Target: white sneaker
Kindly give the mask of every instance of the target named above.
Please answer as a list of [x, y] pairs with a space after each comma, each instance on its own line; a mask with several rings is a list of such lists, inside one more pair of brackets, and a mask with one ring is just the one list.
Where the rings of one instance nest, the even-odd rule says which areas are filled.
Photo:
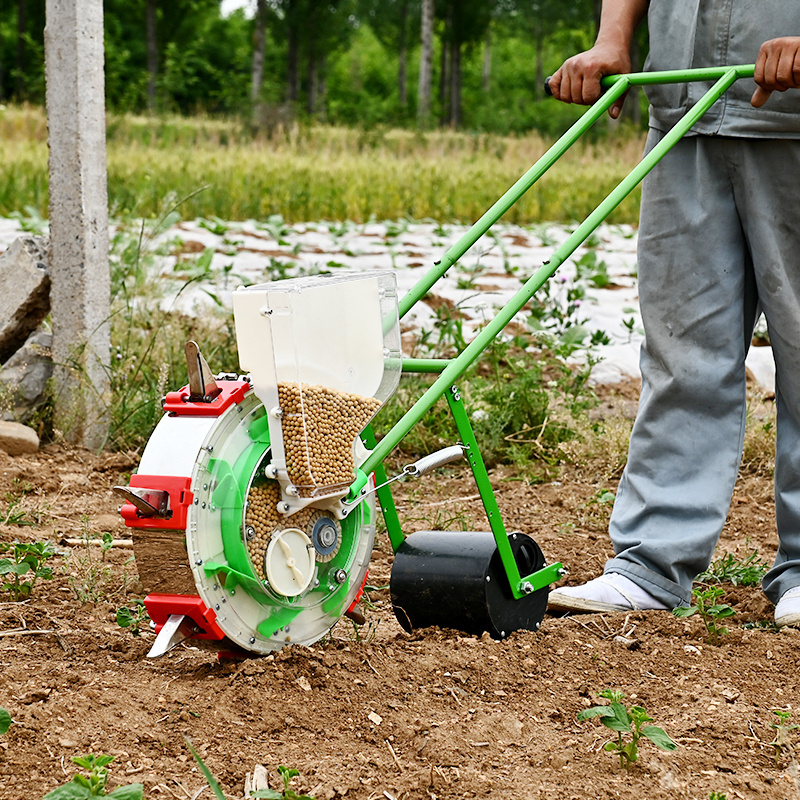
[[[618, 573], [608, 573], [579, 586], [558, 588], [550, 592], [548, 600], [548, 611], [596, 612], [600, 613], [647, 610], [669, 610], [667, 606], [646, 591], [633, 581]], [[796, 601], [800, 617], [800, 596]]]
[[796, 626], [800, 626], [800, 585], [786, 591], [780, 598], [774, 613], [775, 624], [779, 627]]

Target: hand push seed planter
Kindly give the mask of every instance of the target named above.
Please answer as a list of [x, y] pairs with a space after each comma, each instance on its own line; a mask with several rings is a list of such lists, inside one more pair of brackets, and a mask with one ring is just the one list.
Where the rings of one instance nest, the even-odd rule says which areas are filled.
[[[218, 648], [266, 654], [290, 643], [308, 645], [320, 639], [343, 615], [356, 619], [375, 537], [377, 497], [394, 553], [390, 592], [396, 616], [404, 629], [438, 625], [501, 638], [518, 629], [538, 630], [545, 613], [549, 588], [564, 573], [561, 563], [547, 564], [539, 546], [527, 533], [507, 533], [456, 382], [561, 265], [736, 80], [754, 75], [750, 66], [617, 76], [604, 79], [605, 95], [398, 301], [394, 273], [375, 271], [292, 279], [239, 289], [232, 297], [241, 367], [247, 373], [213, 375], [194, 342], [186, 344], [189, 384], [164, 398], [164, 415], [144, 450], [138, 472], [118, 492], [127, 500], [120, 511], [132, 534], [139, 573], [148, 595], [144, 601], [158, 635], [149, 656], [161, 655], [186, 638], [205, 639]], [[713, 81], [708, 92], [582, 223], [454, 360], [403, 359], [398, 322], [435, 284], [630, 86], [681, 81]], [[405, 467], [401, 475], [417, 477], [457, 459], [467, 458], [487, 515], [489, 530], [471, 532], [423, 531], [404, 536], [382, 462], [431, 407], [444, 396], [458, 432], [458, 443]], [[378, 443], [369, 424], [406, 373], [431, 373], [439, 376]]]

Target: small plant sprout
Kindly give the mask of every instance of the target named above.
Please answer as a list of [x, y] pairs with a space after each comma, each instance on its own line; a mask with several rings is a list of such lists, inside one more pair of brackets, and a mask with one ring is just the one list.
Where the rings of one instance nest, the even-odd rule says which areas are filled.
[[136, 599], [133, 606], [126, 606], [118, 608], [116, 614], [116, 621], [119, 627], [124, 629], [128, 629], [133, 637], [139, 637], [141, 634], [141, 626], [147, 623], [149, 617], [142, 599]]
[[0, 707], [0, 735], [5, 734], [9, 729], [13, 721], [9, 712], [4, 708]]
[[55, 555], [55, 550], [53, 544], [45, 541], [29, 543], [15, 542], [9, 543], [0, 543], [0, 555], [7, 553], [6, 557], [0, 558], [0, 591], [8, 593], [12, 601], [27, 600], [30, 596], [37, 579], [49, 580], [53, 578], [52, 569], [43, 563]]
[[251, 798], [265, 798], [269, 800], [316, 800], [312, 796], [304, 794], [299, 794], [292, 789], [289, 784], [293, 778], [299, 776], [299, 771], [295, 769], [279, 765], [278, 770], [283, 782], [283, 790], [279, 791], [270, 789], [260, 789], [250, 793]]
[[692, 593], [695, 605], [688, 607], [681, 607], [674, 609], [673, 614], [680, 618], [692, 616], [696, 613], [701, 617], [707, 632], [707, 642], [715, 645], [719, 643], [720, 638], [728, 633], [728, 629], [719, 623], [723, 619], [731, 616], [736, 613], [730, 605], [717, 602], [724, 593], [723, 589], [717, 586], [713, 586], [704, 589], [700, 587], [694, 589]]
[[664, 751], [673, 751], [678, 747], [662, 728], [644, 724], [653, 721], [642, 706], [626, 707], [622, 702], [624, 695], [620, 690], [604, 690], [598, 695], [609, 700], [610, 704], [591, 707], [580, 712], [576, 718], [581, 721], [599, 717], [602, 724], [617, 734], [617, 739], [605, 743], [603, 750], [618, 754], [621, 767], [628, 769], [638, 760], [638, 744], [642, 737], [649, 739], [655, 746]]
[[107, 797], [116, 800], [143, 800], [143, 784], [137, 783], [118, 787], [109, 793], [105, 791], [109, 775], [108, 766], [115, 757], [107, 755], [94, 755], [90, 754], [80, 757], [73, 757], [71, 761], [89, 772], [88, 777], [77, 773], [70, 782], [54, 789], [45, 796], [43, 800], [84, 800], [94, 797]]
[[770, 723], [770, 727], [776, 731], [775, 739], [770, 744], [775, 748], [775, 761], [777, 765], [784, 752], [791, 754], [792, 750], [790, 735], [791, 731], [800, 728], [800, 725], [788, 723], [792, 714], [791, 710], [776, 709], [772, 709], [772, 713], [778, 717], [778, 721]]

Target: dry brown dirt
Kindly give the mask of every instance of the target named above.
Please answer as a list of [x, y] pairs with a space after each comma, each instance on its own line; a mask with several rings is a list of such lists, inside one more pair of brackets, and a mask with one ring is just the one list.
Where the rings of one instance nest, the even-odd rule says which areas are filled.
[[[539, 633], [518, 632], [501, 642], [433, 628], [405, 634], [394, 620], [386, 588], [371, 589], [367, 624], [358, 630], [346, 619], [313, 648], [289, 647], [269, 657], [222, 662], [214, 652], [187, 642], [157, 661], [145, 657], [153, 638], [149, 630], [137, 638], [115, 624], [116, 609], [140, 596], [131, 549], [115, 545], [100, 563], [99, 548], [60, 544], [55, 580], [39, 583], [28, 602], [0, 602], [0, 706], [8, 708], [15, 722], [0, 740], [0, 799], [37, 799], [75, 774], [71, 756], [92, 752], [115, 755], [110, 786], [140, 781], [148, 798], [211, 798], [183, 739], [189, 736], [230, 799], [243, 797], [246, 774], [262, 763], [277, 789], [279, 764], [300, 770], [292, 786], [321, 800], [410, 800], [414, 798], [710, 798], [790, 798], [800, 796], [800, 772], [789, 745], [776, 755], [773, 708], [797, 708], [800, 631], [748, 627], [744, 624], [772, 620], [772, 606], [757, 589], [727, 587], [725, 599], [738, 610], [719, 646], [706, 643], [699, 619], [676, 619], [667, 612], [546, 618]], [[0, 456], [0, 498], [13, 492], [29, 515], [42, 514], [39, 527], [0, 526], [1, 540], [48, 538], [56, 542], [106, 531], [125, 537], [111, 486], [127, 481], [135, 456], [89, 453], [50, 444], [35, 456]], [[491, 474], [507, 527], [532, 534], [550, 561], [559, 560], [569, 567], [568, 583], [596, 575], [611, 552], [605, 529], [608, 508], [593, 501], [601, 490], [616, 488], [614, 479], [566, 468], [557, 480], [530, 486], [507, 468]], [[666, 754], [644, 741], [638, 765], [626, 771], [602, 746], [611, 736], [596, 720], [578, 722], [577, 712], [598, 702], [597, 693], [607, 688], [623, 690], [628, 702], [643, 705], [680, 746]], [[453, 471], [398, 488], [397, 499], [409, 530], [426, 527], [434, 517], [482, 522], [474, 485], [467, 473]], [[719, 550], [745, 556], [754, 549], [770, 560], [776, 547], [770, 478], [751, 474], [741, 477]], [[385, 588], [391, 568], [390, 547], [383, 537], [375, 551], [368, 584]], [[95, 587], [98, 601], [79, 603], [71, 586]]]

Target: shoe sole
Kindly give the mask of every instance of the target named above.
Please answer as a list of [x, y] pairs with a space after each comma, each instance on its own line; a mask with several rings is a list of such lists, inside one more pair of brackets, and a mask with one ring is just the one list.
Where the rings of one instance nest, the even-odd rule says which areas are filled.
[[566, 595], [555, 591], [550, 593], [548, 600], [548, 611], [591, 613], [607, 613], [630, 612], [634, 610], [631, 606], [607, 603]]
[[789, 627], [800, 627], [800, 612], [794, 612], [775, 617], [775, 623], [778, 628]]

